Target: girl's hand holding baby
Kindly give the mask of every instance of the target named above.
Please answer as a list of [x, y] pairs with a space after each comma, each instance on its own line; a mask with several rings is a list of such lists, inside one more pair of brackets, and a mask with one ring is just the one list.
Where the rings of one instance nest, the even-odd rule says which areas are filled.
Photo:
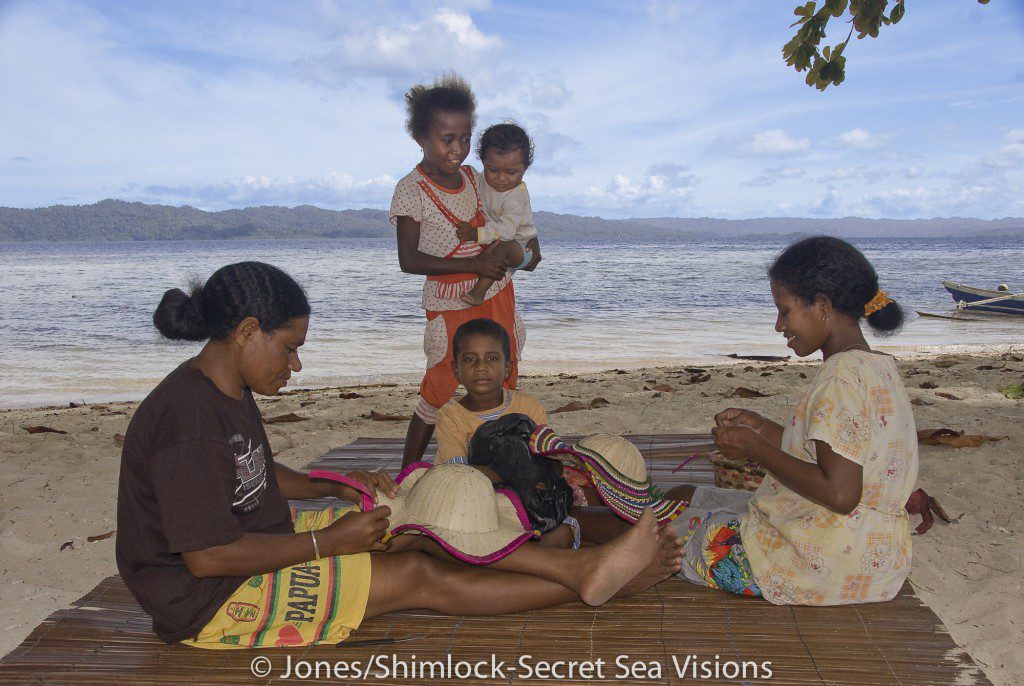
[[470, 271], [476, 273], [479, 277], [488, 279], [499, 280], [504, 277], [508, 264], [504, 258], [494, 252], [498, 242], [496, 241], [488, 245], [480, 255], [474, 258], [469, 258], [474, 261], [474, 266]]
[[472, 242], [477, 240], [478, 236], [478, 230], [465, 221], [458, 221], [455, 225], [457, 236], [460, 241], [465, 242]]

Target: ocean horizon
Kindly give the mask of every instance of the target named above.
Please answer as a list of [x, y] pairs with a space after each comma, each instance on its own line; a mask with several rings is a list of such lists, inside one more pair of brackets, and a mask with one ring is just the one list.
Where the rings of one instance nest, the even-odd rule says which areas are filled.
[[[400, 272], [393, 239], [182, 241], [0, 244], [0, 266], [6, 282], [0, 293], [0, 408], [140, 399], [176, 365], [201, 350], [201, 344], [164, 341], [154, 329], [150, 317], [166, 289], [187, 286], [191, 277], [205, 278], [222, 265], [251, 258], [272, 263], [291, 273], [308, 291], [313, 311], [307, 343], [300, 352], [304, 366], [290, 387], [305, 388], [418, 380], [425, 367], [422, 345], [424, 314], [419, 305], [423, 277]], [[728, 354], [791, 355], [774, 327], [775, 315], [765, 269], [790, 239], [766, 237], [716, 241], [603, 239], [543, 241], [543, 261], [535, 272], [515, 275], [516, 298], [528, 329], [521, 374], [729, 362]], [[1017, 238], [865, 238], [849, 240], [863, 250], [879, 272], [881, 284], [905, 309], [908, 323], [898, 336], [868, 339], [879, 349], [899, 355], [943, 351], [984, 351], [1024, 343], [1024, 319], [981, 315], [975, 323], [922, 318], [914, 310], [951, 315], [955, 304], [939, 282], [946, 279], [988, 289], [1006, 281], [1016, 293], [1024, 287], [1024, 252]]]

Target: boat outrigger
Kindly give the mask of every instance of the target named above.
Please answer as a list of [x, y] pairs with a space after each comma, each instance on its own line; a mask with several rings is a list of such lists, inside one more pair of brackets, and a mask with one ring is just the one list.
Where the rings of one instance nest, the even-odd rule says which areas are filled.
[[1012, 315], [1024, 316], [1024, 293], [1011, 293], [1006, 285], [1001, 285], [998, 290], [983, 289], [943, 280], [942, 284], [957, 303], [957, 310], [977, 310]]

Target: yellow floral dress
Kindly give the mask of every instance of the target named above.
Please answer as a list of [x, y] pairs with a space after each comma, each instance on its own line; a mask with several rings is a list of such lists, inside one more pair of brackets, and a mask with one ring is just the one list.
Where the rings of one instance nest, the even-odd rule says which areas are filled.
[[892, 357], [866, 351], [849, 351], [833, 355], [825, 361], [783, 431], [782, 450], [806, 462], [817, 462], [814, 441], [825, 442], [839, 455], [863, 466], [863, 490], [860, 504], [848, 515], [838, 514], [791, 491], [769, 473], [751, 499], [740, 528], [740, 536], [762, 596], [775, 604], [832, 605], [891, 600], [899, 591], [910, 570], [911, 548], [909, 517], [905, 507], [918, 473], [918, 446], [912, 407]]

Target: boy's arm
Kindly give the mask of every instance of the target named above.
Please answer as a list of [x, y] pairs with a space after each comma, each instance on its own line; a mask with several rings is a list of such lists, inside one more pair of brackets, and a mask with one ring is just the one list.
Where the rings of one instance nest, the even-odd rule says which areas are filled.
[[439, 410], [435, 432], [437, 447], [434, 460], [435, 465], [448, 462], [458, 457], [467, 457], [468, 447], [468, 438], [465, 434], [465, 430], [461, 427], [446, 405]]

